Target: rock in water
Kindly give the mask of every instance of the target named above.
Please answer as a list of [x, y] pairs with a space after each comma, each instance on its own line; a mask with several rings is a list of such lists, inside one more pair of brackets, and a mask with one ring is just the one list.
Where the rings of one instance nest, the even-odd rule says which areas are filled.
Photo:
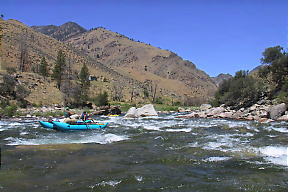
[[281, 104], [273, 106], [269, 109], [269, 114], [271, 119], [276, 120], [283, 115], [284, 115], [285, 111], [286, 111], [286, 107], [285, 103], [281, 103]]
[[153, 105], [151, 104], [146, 104], [148, 105], [144, 105], [143, 107], [137, 109], [137, 112], [140, 117], [153, 116], [158, 116], [157, 112], [155, 110]]
[[135, 118], [139, 117], [139, 116], [135, 107], [131, 107], [133, 108], [130, 108], [124, 117], [133, 118]]
[[139, 117], [154, 116], [158, 116], [157, 112], [155, 110], [153, 105], [151, 104], [147, 104], [149, 105], [145, 105], [142, 107], [137, 109], [134, 107], [130, 108], [127, 113], [124, 117], [136, 118]]

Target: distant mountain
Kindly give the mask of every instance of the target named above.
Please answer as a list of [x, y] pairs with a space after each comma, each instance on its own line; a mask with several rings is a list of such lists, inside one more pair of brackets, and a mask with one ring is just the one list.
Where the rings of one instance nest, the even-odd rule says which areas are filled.
[[228, 73], [226, 74], [220, 73], [222, 74], [220, 74], [217, 76], [212, 78], [213, 81], [217, 87], [224, 81], [222, 80], [228, 79], [234, 76], [232, 76], [232, 75]]
[[60, 26], [51, 25], [43, 26], [32, 26], [30, 27], [42, 33], [52, 37], [58, 40], [63, 41], [67, 39], [78, 35], [87, 31], [87, 30], [76, 23], [74, 22], [68, 22]]
[[31, 68], [39, 65], [42, 57], [45, 56], [51, 70], [53, 69], [57, 55], [58, 50], [62, 49], [66, 57], [66, 61], [70, 63], [73, 70], [78, 74], [84, 62], [88, 66], [90, 74], [99, 77], [108, 79], [108, 82], [103, 87], [99, 85], [93, 88], [95, 92], [91, 95], [95, 95], [100, 91], [107, 90], [112, 99], [117, 89], [123, 91], [123, 101], [131, 100], [142, 103], [145, 98], [144, 90], [155, 88], [157, 93], [157, 97], [168, 103], [172, 99], [191, 104], [200, 104], [209, 100], [213, 97], [216, 87], [209, 76], [204, 72], [196, 68], [195, 64], [189, 61], [183, 59], [174, 53], [169, 51], [160, 49], [144, 43], [136, 42], [120, 34], [101, 28], [87, 30], [75, 23], [71, 22], [66, 23], [60, 26], [34, 26], [31, 28], [16, 20], [8, 20], [3, 22], [2, 35], [2, 59], [3, 63], [2, 68], [9, 67], [17, 67], [20, 56], [20, 44], [24, 43], [26, 48], [28, 49], [29, 61]]

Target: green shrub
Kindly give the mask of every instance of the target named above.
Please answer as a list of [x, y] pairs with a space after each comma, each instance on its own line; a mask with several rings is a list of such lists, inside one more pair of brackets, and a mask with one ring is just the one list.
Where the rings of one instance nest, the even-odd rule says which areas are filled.
[[108, 99], [108, 94], [105, 90], [103, 93], [99, 93], [96, 97], [92, 99], [97, 106], [105, 106], [109, 104]]
[[16, 117], [25, 116], [26, 114], [24, 112], [20, 111], [16, 111], [15, 114]]
[[16, 112], [17, 107], [14, 105], [10, 105], [12, 106], [8, 106], [4, 108], [4, 115], [10, 117], [14, 116]]
[[156, 111], [178, 111], [179, 106], [164, 105], [156, 105], [154, 106]]
[[59, 110], [57, 111], [56, 112], [57, 116], [64, 116], [64, 113], [66, 112]]
[[122, 112], [126, 112], [132, 107], [134, 106], [127, 104], [129, 103], [123, 103], [125, 104], [121, 105], [120, 109]]
[[46, 117], [51, 116], [55, 117], [56, 115], [56, 113], [54, 112], [48, 111], [44, 113], [45, 118]]
[[42, 113], [40, 111], [36, 111], [38, 112], [35, 112], [35, 116], [37, 117], [42, 116]]

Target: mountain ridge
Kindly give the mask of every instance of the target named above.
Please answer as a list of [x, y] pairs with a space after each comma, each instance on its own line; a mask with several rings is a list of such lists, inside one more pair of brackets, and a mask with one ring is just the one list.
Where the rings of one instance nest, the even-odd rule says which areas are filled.
[[46, 35], [50, 36], [58, 40], [62, 41], [71, 37], [76, 36], [87, 31], [87, 30], [76, 23], [70, 21], [60, 26], [52, 25], [47, 25], [37, 26], [35, 25], [31, 26], [31, 28]]
[[[126, 100], [129, 100], [129, 94], [133, 91], [138, 92], [136, 100], [144, 100], [143, 92], [148, 83], [151, 86], [157, 87], [158, 96], [168, 100], [174, 97], [180, 101], [189, 100], [195, 104], [200, 104], [208, 101], [213, 97], [216, 87], [212, 82], [211, 78], [204, 72], [196, 68], [195, 64], [189, 61], [185, 61], [175, 53], [157, 48], [147, 44], [133, 41], [123, 35], [101, 28], [96, 28], [88, 30], [81, 30], [81, 26], [72, 22], [67, 23], [50, 30], [50, 33], [44, 31], [52, 27], [37, 26], [29, 27], [19, 21], [13, 20], [8, 20], [3, 22], [3, 44], [5, 48], [2, 55], [2, 59], [5, 63], [5, 67], [17, 67], [17, 63], [19, 59], [19, 42], [25, 41], [29, 52], [30, 66], [38, 66], [43, 55], [46, 57], [51, 71], [54, 66], [58, 50], [62, 48], [66, 55], [67, 61], [71, 61], [74, 70], [79, 72], [81, 67], [84, 63], [88, 64], [92, 76], [96, 74], [107, 77], [110, 83], [106, 84], [106, 88], [110, 90], [110, 94], [113, 95], [114, 87], [115, 86], [126, 91]], [[51, 36], [45, 35], [50, 34]]]

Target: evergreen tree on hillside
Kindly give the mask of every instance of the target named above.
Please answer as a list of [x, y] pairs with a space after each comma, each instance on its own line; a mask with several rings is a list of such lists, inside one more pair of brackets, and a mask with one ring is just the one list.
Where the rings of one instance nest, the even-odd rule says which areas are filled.
[[86, 65], [87, 64], [83, 64], [83, 65], [80, 72], [79, 77], [79, 83], [78, 87], [79, 87], [78, 95], [77, 96], [75, 95], [77, 98], [75, 98], [75, 101], [77, 101], [76, 105], [84, 106], [86, 105], [89, 98], [89, 90], [90, 86], [89, 75], [89, 71]]
[[58, 53], [57, 58], [53, 72], [52, 76], [56, 81], [57, 88], [60, 90], [61, 86], [61, 84], [65, 70], [65, 65], [66, 67], [65, 61], [65, 57], [62, 51], [63, 50], [59, 50]]
[[90, 85], [89, 76], [89, 71], [86, 65], [87, 64], [83, 64], [83, 66], [82, 67], [79, 75], [81, 88], [84, 89], [89, 89]]
[[50, 76], [49, 75], [48, 66], [48, 62], [47, 64], [45, 57], [42, 57], [42, 58], [39, 68], [39, 74], [43, 76], [44, 77]]

